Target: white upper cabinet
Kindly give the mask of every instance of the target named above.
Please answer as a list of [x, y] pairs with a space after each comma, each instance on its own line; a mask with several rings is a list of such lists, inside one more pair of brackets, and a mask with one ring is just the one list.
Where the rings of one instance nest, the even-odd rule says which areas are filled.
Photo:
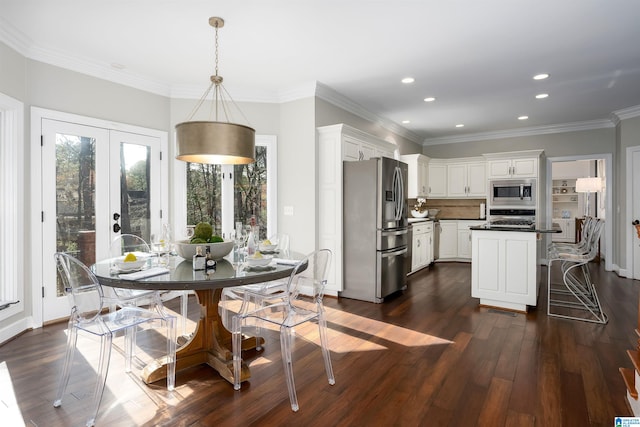
[[485, 154], [487, 161], [488, 179], [514, 178], [537, 178], [539, 174], [539, 160], [542, 150], [528, 150], [528, 151], [505, 153]]
[[[344, 137], [343, 154], [343, 160], [350, 161], [354, 161], [367, 160], [377, 155], [377, 148], [376, 146], [357, 139], [353, 137], [346, 136]], [[391, 152], [391, 157], [393, 157], [393, 152]]]
[[428, 166], [428, 192], [427, 196], [431, 198], [442, 198], [447, 197], [447, 165], [443, 164], [430, 162]]
[[402, 155], [400, 160], [408, 164], [408, 193], [407, 197], [410, 198], [427, 197], [429, 190], [429, 181], [428, 176], [429, 172], [428, 168], [429, 164], [429, 157], [419, 154], [412, 154], [408, 155]]
[[452, 164], [447, 165], [447, 193], [448, 197], [462, 198], [467, 197], [482, 198], [486, 198], [487, 194], [486, 187], [486, 166], [484, 161], [479, 162]]

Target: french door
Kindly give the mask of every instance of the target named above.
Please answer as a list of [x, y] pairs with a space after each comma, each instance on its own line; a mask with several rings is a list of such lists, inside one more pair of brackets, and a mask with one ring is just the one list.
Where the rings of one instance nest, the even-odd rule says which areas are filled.
[[136, 234], [148, 241], [151, 233], [161, 227], [161, 181], [160, 176], [161, 140], [157, 137], [44, 118], [41, 122], [42, 142], [41, 146], [42, 172], [41, 180], [42, 214], [41, 234], [42, 238], [42, 317], [44, 322], [69, 316], [69, 307], [61, 284], [57, 278], [53, 255], [56, 251], [69, 253], [88, 265], [108, 256], [110, 243], [114, 237], [122, 233]]

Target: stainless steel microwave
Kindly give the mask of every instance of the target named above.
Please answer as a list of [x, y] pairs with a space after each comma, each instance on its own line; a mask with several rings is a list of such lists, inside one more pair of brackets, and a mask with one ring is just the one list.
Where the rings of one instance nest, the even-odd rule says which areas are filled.
[[511, 179], [509, 180], [490, 181], [490, 198], [491, 206], [536, 206], [536, 179]]

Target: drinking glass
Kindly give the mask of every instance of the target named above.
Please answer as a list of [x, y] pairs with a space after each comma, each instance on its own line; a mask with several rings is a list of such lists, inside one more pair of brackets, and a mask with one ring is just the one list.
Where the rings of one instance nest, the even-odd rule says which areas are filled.
[[234, 241], [233, 258], [233, 264], [241, 264], [244, 260], [244, 247], [246, 239], [242, 226], [232, 231], [232, 240]]
[[151, 249], [158, 257], [158, 265], [168, 265], [168, 258], [172, 251], [173, 245], [171, 235], [171, 230], [170, 225], [166, 223], [162, 225], [162, 232], [158, 234], [151, 234]]

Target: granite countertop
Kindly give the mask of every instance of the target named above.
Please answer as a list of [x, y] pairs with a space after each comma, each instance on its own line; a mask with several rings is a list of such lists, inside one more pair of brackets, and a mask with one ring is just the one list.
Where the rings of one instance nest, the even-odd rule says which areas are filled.
[[408, 218], [408, 223], [411, 224], [415, 223], [433, 221], [433, 219], [431, 218], [426, 217], [424, 218]]
[[548, 233], [560, 233], [563, 231], [557, 223], [553, 223], [551, 229], [531, 228], [516, 228], [495, 226], [491, 226], [487, 224], [480, 226], [476, 226], [468, 227], [472, 230], [489, 231], [496, 231], [517, 232], [521, 232]]

